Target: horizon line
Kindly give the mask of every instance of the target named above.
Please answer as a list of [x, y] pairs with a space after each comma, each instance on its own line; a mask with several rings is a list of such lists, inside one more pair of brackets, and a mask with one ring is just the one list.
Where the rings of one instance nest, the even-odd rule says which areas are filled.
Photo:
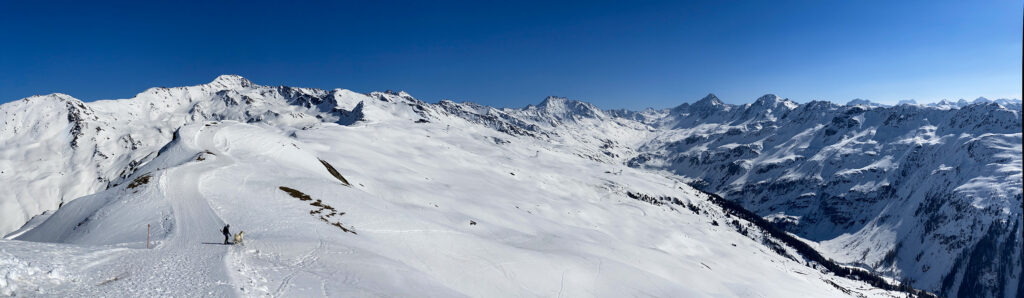
[[[819, 101], [825, 101], [844, 106], [855, 100], [865, 100], [871, 103], [886, 106], [897, 106], [909, 101], [914, 105], [923, 105], [936, 104], [944, 101], [953, 102], [965, 101], [970, 105], [981, 99], [992, 101], [1000, 100], [1015, 101], [1022, 101], [1022, 95], [1017, 93], [1016, 97], [999, 96], [994, 99], [984, 96], [979, 96], [974, 99], [959, 98], [955, 99], [945, 98], [920, 101], [913, 99], [905, 99], [895, 100], [894, 104], [891, 99], [881, 101], [863, 98], [853, 98], [843, 102], [826, 99], [817, 99], [801, 100], [793, 99], [769, 92], [756, 97], [752, 100], [741, 103], [723, 103], [727, 105], [740, 106], [752, 103], [764, 96], [771, 95], [800, 104]], [[303, 87], [286, 85], [266, 85], [254, 83], [243, 76], [235, 74], [221, 74], [209, 82], [195, 85], [175, 86], [171, 87], [161, 86], [148, 87], [140, 92], [135, 93], [136, 96], [154, 88], [184, 88], [211, 84], [223, 79], [229, 79], [235, 77], [256, 86], [271, 87], [285, 87], [311, 89], [327, 91], [340, 90], [346, 90], [367, 95], [376, 92], [382, 92], [405, 93], [414, 98], [425, 101], [404, 90], [376, 90], [365, 92], [344, 88]], [[10, 100], [5, 102], [0, 98], [1, 105], [34, 97], [40, 97], [54, 95], [65, 95], [84, 102], [91, 102], [109, 100], [127, 100], [135, 97], [115, 98], [82, 99], [70, 94], [62, 92], [52, 92], [50, 93], [37, 94]], [[602, 110], [619, 110], [640, 111], [650, 109], [657, 110], [670, 109], [683, 104], [692, 104], [708, 96], [713, 96], [721, 100], [714, 92], [709, 92], [704, 96], [697, 99], [687, 100], [673, 106], [658, 108], [648, 106], [640, 109], [618, 108], [602, 108]], [[435, 102], [448, 101], [464, 103], [478, 103], [477, 101], [451, 98], [441, 98], [433, 101]], [[554, 95], [547, 95], [541, 101], [551, 97], [568, 99], [593, 104], [586, 99]], [[537, 104], [529, 103], [521, 107], [507, 106], [488, 106], [496, 108], [523, 108]]]

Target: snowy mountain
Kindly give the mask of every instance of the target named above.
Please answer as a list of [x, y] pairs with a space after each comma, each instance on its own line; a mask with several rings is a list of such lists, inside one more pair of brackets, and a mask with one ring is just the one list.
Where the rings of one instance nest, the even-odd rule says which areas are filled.
[[865, 106], [874, 107], [888, 107], [888, 105], [886, 105], [870, 101], [871, 100], [857, 98], [852, 100], [851, 100], [845, 105], [852, 106], [861, 105]]
[[[909, 105], [890, 107], [839, 106], [825, 102], [812, 102], [787, 110], [778, 120], [767, 122], [751, 117], [737, 117], [727, 109], [708, 117], [726, 121], [679, 127], [653, 138], [629, 164], [634, 167], [665, 170], [696, 180], [691, 184], [741, 202], [744, 206], [774, 221], [804, 238], [819, 242], [824, 253], [839, 261], [912, 282], [915, 286], [954, 296], [965, 290], [964, 296], [1000, 296], [1004, 293], [1014, 293], [1020, 278], [1020, 265], [1006, 266], [1002, 263], [1020, 264], [1021, 172], [1021, 116], [1019, 106], [1014, 110], [998, 104], [982, 103], [951, 110]], [[670, 116], [683, 123], [701, 122], [684, 113]]]
[[690, 184], [738, 202], [785, 229], [811, 241], [830, 258], [949, 296], [1014, 296], [1021, 283], [1021, 169], [1021, 108], [1019, 100], [984, 101], [953, 106], [905, 104], [890, 107], [861, 101], [842, 106], [823, 101], [798, 104], [771, 94], [744, 105], [727, 105], [711, 94], [696, 102], [661, 111], [606, 111], [603, 118], [589, 112], [563, 118], [594, 120], [556, 123], [531, 112], [535, 108], [505, 109], [495, 122], [477, 122], [511, 133], [516, 126], [589, 159], [674, 174]]
[[[840, 105], [823, 102], [797, 103], [769, 94], [747, 105], [728, 105], [714, 96], [666, 110], [602, 110], [589, 103], [556, 97], [518, 110], [447, 101], [425, 103], [404, 92], [376, 92], [261, 86], [238, 76], [222, 76], [207, 85], [149, 89], [130, 99], [84, 102], [62, 94], [31, 97], [0, 106], [0, 233], [12, 240], [0, 240], [0, 293], [64, 296], [216, 295], [271, 296], [636, 296], [898, 296], [896, 279], [949, 296], [1015, 296], [1021, 282], [1021, 115], [1019, 102], [981, 102], [957, 107]], [[245, 246], [220, 246], [223, 223], [246, 232]]]

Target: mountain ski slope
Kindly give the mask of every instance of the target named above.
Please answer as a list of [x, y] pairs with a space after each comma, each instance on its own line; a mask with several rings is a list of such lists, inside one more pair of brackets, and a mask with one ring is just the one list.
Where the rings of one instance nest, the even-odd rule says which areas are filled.
[[[1022, 219], [1021, 101], [977, 99], [974, 103], [883, 106], [855, 102], [844, 106], [818, 101], [800, 104], [770, 94], [744, 105], [727, 105], [712, 94], [700, 100], [664, 110], [580, 112], [551, 121], [549, 116], [528, 112], [536, 109], [476, 109], [479, 114], [493, 114], [497, 124], [480, 116], [466, 118], [514, 134], [534, 135], [566, 146], [567, 150], [589, 159], [677, 175], [687, 183], [728, 198], [815, 244], [827, 257], [945, 295], [1001, 297], [1017, 295], [1022, 273]], [[561, 111], [582, 109], [583, 103], [563, 99]], [[439, 103], [443, 107], [468, 105]], [[502, 128], [514, 125], [522, 130]]]
[[[32, 97], [0, 106], [0, 231], [10, 240], [0, 240], [0, 289], [6, 294], [30, 295], [403, 296], [898, 296], [906, 293], [883, 290], [834, 269], [836, 265], [805, 254], [793, 238], [746, 217], [690, 184], [738, 203], [800, 237], [827, 258], [887, 276], [894, 286], [898, 278], [950, 296], [1014, 296], [1021, 266], [997, 266], [1005, 261], [1020, 263], [1019, 223], [1020, 181], [1020, 102], [988, 102], [952, 107], [837, 105], [818, 102], [799, 104], [770, 95], [745, 106], [728, 105], [713, 97], [667, 110], [602, 110], [588, 103], [555, 97], [519, 110], [445, 101], [427, 104], [403, 92], [373, 92], [261, 86], [231, 74], [199, 86], [149, 89], [130, 99], [83, 102], [63, 94]], [[244, 245], [224, 246], [219, 231], [225, 222], [246, 234]], [[147, 224], [152, 247], [146, 250]], [[910, 186], [929, 187], [923, 194]]]
[[[726, 221], [696, 190], [668, 178], [548, 150], [536, 151], [544, 145], [529, 138], [513, 139], [501, 146], [492, 146], [500, 133], [484, 128], [451, 134], [440, 124], [418, 124], [411, 121], [368, 123], [348, 127], [330, 124], [289, 131], [261, 124], [221, 121], [183, 126], [153, 160], [138, 169], [128, 182], [68, 203], [39, 224], [0, 244], [8, 259], [25, 260], [34, 266], [59, 266], [64, 274], [54, 282], [35, 276], [8, 278], [10, 293], [60, 295], [159, 295], [328, 296], [401, 295], [434, 296], [618, 296], [645, 293], [658, 296], [688, 295], [845, 296], [851, 293], [894, 295], [854, 281], [831, 276], [783, 256], [727, 227], [712, 225], [711, 220]], [[629, 199], [625, 191], [672, 195], [707, 209], [703, 215]], [[244, 245], [222, 246], [219, 229], [224, 222], [247, 233]], [[153, 249], [145, 249], [145, 223], [152, 223]], [[331, 165], [350, 185], [340, 182], [318, 158]], [[301, 192], [307, 201], [281, 190], [282, 186]]]

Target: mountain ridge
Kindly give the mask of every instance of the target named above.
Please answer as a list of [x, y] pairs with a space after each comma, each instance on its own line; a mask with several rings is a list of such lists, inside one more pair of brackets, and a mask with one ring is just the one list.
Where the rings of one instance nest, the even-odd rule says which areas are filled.
[[[694, 103], [661, 110], [602, 110], [586, 102], [554, 97], [524, 108], [496, 108], [465, 102], [442, 101], [430, 105], [404, 92], [375, 92], [361, 94], [342, 89], [329, 90], [255, 85], [240, 76], [224, 75], [207, 84], [187, 87], [151, 88], [131, 99], [83, 102], [63, 94], [50, 96], [68, 104], [66, 110], [51, 109], [39, 114], [68, 119], [65, 127], [46, 127], [43, 135], [58, 136], [72, 148], [88, 147], [62, 159], [75, 166], [61, 183], [49, 177], [45, 185], [57, 185], [61, 195], [16, 219], [22, 223], [45, 210], [50, 210], [76, 197], [123, 183], [138, 166], [152, 159], [151, 153], [171, 140], [174, 128], [190, 123], [227, 120], [305, 126], [326, 122], [350, 125], [393, 119], [405, 121], [446, 121], [451, 116], [513, 136], [535, 138], [563, 146], [567, 152], [595, 161], [675, 174], [688, 183], [733, 200], [793, 233], [819, 242], [826, 256], [895, 278], [906, 278], [915, 286], [953, 296], [978, 288], [990, 295], [1019, 291], [1010, 288], [1021, 275], [970, 256], [991, 250], [978, 245], [987, 241], [1016, 248], [1020, 210], [1012, 202], [1020, 202], [1019, 163], [1020, 123], [1020, 102], [979, 100], [964, 106], [899, 105], [895, 106], [842, 105], [817, 101], [800, 104], [769, 94], [743, 105], [724, 104], [713, 93]], [[17, 110], [32, 109], [9, 103], [0, 106], [0, 114], [6, 122], [25, 116]], [[41, 183], [37, 189], [6, 195], [14, 197], [48, 197]], [[928, 182], [929, 191], [917, 194], [906, 177]], [[996, 271], [997, 280], [976, 284], [973, 275]], [[927, 253], [929, 260], [950, 259], [948, 263], [929, 264], [921, 273], [922, 257]], [[921, 228], [894, 224], [892, 220], [918, 222]], [[967, 213], [988, 223], [955, 219]], [[143, 126], [130, 132], [110, 129], [128, 125]], [[921, 237], [918, 245], [898, 240], [910, 237]], [[1011, 251], [998, 257], [1010, 260], [1021, 258]], [[7, 224], [0, 232], [8, 232], [21, 223]], [[16, 122], [45, 123], [44, 117]], [[41, 177], [21, 177], [12, 181], [26, 181]], [[113, 118], [123, 112], [133, 119]], [[37, 102], [40, 96], [17, 101]], [[892, 208], [916, 212], [893, 213]], [[951, 163], [942, 158], [960, 156]], [[112, 145], [103, 138], [119, 140]]]

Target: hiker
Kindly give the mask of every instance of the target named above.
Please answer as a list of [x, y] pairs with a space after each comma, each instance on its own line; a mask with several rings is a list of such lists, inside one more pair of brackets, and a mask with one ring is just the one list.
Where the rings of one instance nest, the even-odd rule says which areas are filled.
[[223, 236], [224, 234], [224, 243], [225, 245], [229, 244], [228, 240], [230, 235], [231, 235], [229, 231], [229, 225], [226, 224], [223, 228], [222, 231]]

